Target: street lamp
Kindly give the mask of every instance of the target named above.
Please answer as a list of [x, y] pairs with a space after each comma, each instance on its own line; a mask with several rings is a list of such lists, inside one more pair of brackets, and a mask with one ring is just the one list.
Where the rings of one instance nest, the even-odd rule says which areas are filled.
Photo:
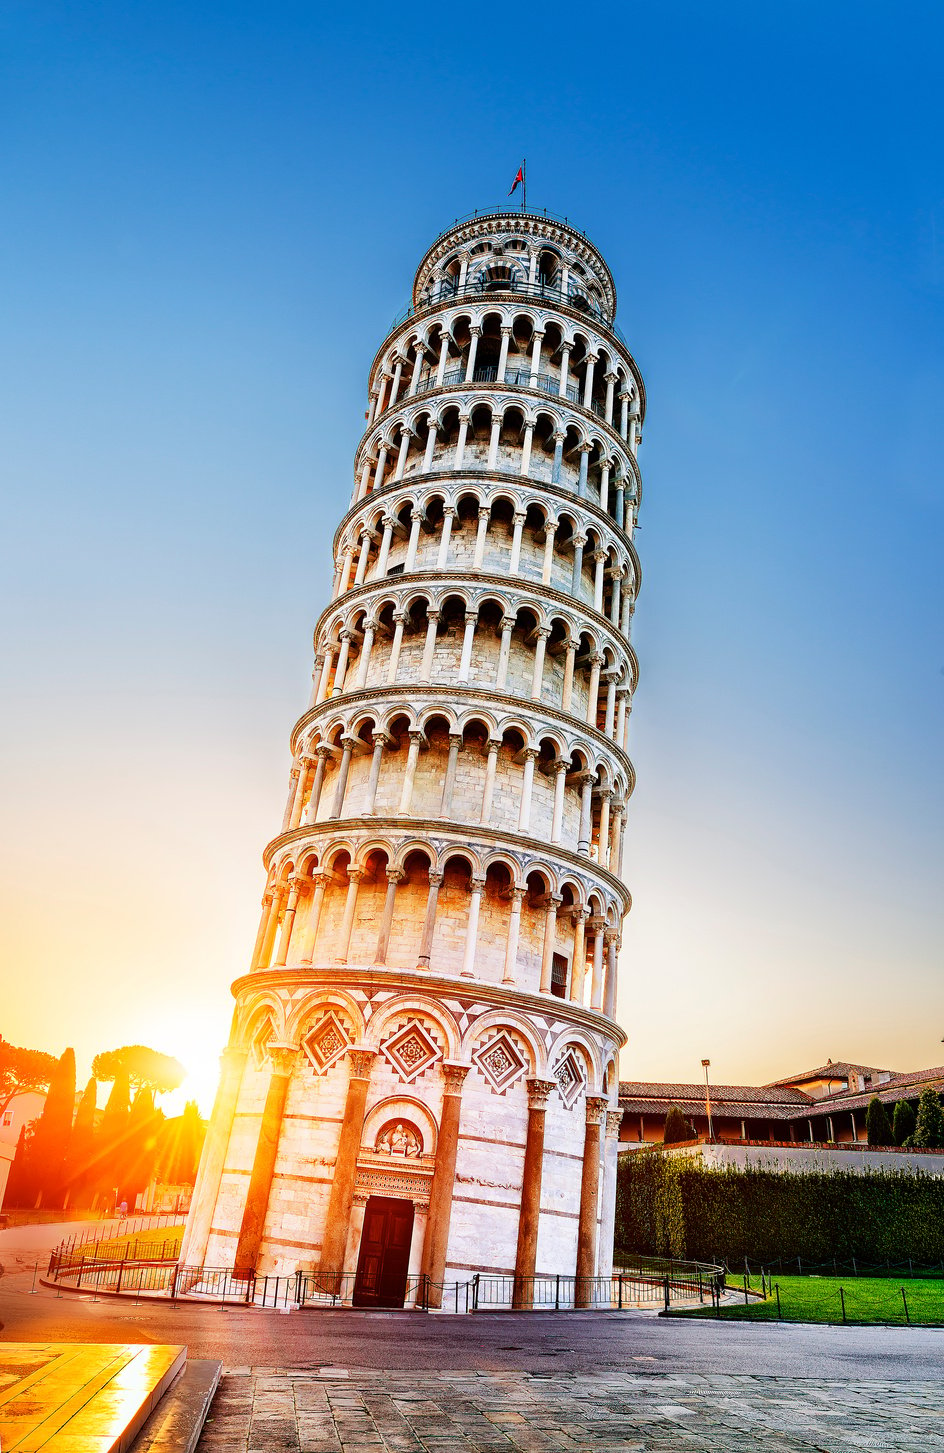
[[705, 1095], [709, 1142], [713, 1142], [714, 1137], [713, 1130], [711, 1106], [708, 1071], [710, 1066], [710, 1059], [702, 1059], [701, 1063], [705, 1073], [705, 1081], [706, 1091]]

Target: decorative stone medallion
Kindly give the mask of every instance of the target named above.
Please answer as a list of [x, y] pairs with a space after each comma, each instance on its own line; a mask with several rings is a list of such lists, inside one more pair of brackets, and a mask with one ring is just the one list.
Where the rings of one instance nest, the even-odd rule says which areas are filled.
[[474, 1062], [496, 1092], [503, 1095], [528, 1070], [528, 1063], [518, 1049], [509, 1034], [504, 1030], [500, 1031], [483, 1044], [472, 1056]]
[[260, 1026], [253, 1039], [251, 1049], [252, 1059], [256, 1069], [261, 1071], [267, 1059], [269, 1042], [274, 1038], [274, 1029], [270, 1017]]
[[567, 1052], [554, 1069], [554, 1075], [560, 1095], [567, 1109], [571, 1109], [584, 1088], [585, 1078], [583, 1067], [577, 1055], [572, 1050]]
[[324, 1074], [340, 1057], [346, 1050], [351, 1041], [346, 1028], [334, 1012], [329, 1012], [310, 1030], [303, 1040], [302, 1046], [307, 1057], [318, 1074]]
[[422, 1024], [414, 1019], [399, 1030], [381, 1047], [384, 1055], [402, 1080], [409, 1084], [442, 1057], [439, 1046]]

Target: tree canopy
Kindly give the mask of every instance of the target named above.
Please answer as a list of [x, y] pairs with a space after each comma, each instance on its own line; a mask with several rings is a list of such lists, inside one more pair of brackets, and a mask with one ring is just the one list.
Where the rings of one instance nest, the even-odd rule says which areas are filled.
[[163, 1094], [175, 1089], [182, 1083], [187, 1070], [176, 1059], [143, 1045], [129, 1045], [95, 1055], [92, 1065], [92, 1072], [95, 1079], [103, 1082], [112, 1081], [121, 1073], [126, 1074], [131, 1085], [138, 1089], [147, 1088], [155, 1094]]
[[44, 1051], [18, 1047], [0, 1037], [0, 1115], [5, 1110], [15, 1095], [32, 1090], [47, 1090], [55, 1073], [58, 1062], [55, 1056]]

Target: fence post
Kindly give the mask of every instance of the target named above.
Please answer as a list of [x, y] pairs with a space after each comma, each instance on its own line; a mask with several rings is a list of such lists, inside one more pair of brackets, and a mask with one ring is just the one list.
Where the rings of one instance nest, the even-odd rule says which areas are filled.
[[473, 1312], [478, 1310], [479, 1296], [479, 1274], [475, 1273], [473, 1277]]
[[618, 1305], [619, 1309], [622, 1309], [623, 1303], [623, 1275], [620, 1271], [618, 1278]]
[[910, 1326], [910, 1316], [906, 1296], [905, 1288], [901, 1287], [901, 1293], [904, 1309], [906, 1321]]
[[667, 1311], [670, 1307], [670, 1298], [669, 1279], [666, 1275], [663, 1280], [664, 1306]]
[[556, 1274], [555, 1301], [555, 1311], [559, 1311], [560, 1307], [560, 1274]]
[[780, 1296], [780, 1292], [779, 1283], [776, 1286], [777, 1312], [778, 1320], [782, 1320]]
[[842, 1318], [844, 1325], [847, 1321], [843, 1289], [840, 1285], [839, 1290], [842, 1312]]

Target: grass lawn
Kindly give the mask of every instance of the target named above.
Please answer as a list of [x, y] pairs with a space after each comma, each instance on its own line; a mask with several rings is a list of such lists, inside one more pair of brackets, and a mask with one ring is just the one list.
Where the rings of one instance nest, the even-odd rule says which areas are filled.
[[[911, 1323], [927, 1325], [944, 1324], [944, 1279], [852, 1277], [780, 1276], [774, 1278], [774, 1287], [779, 1286], [782, 1320], [818, 1323], [842, 1323], [843, 1317], [841, 1287], [845, 1302], [845, 1318], [848, 1323], [904, 1325], [909, 1318]], [[778, 1316], [776, 1292], [772, 1291], [763, 1302], [752, 1296], [746, 1306], [743, 1302], [721, 1307], [721, 1318], [745, 1320], [776, 1320]], [[715, 1316], [714, 1311], [698, 1309], [694, 1311], [680, 1311], [671, 1315], [694, 1316]], [[728, 1279], [729, 1289], [743, 1288], [745, 1277], [733, 1274]], [[748, 1278], [748, 1288], [761, 1291], [760, 1277]], [[907, 1302], [907, 1319], [901, 1289]]]
[[[145, 1257], [163, 1254], [172, 1255], [174, 1242], [178, 1250], [185, 1226], [165, 1226], [111, 1237], [105, 1240], [89, 1243], [88, 1255], [99, 1260], [106, 1259], [110, 1256], [120, 1257], [127, 1247], [134, 1247], [134, 1256]], [[81, 1255], [83, 1249], [80, 1245], [75, 1248], [74, 1255]]]

